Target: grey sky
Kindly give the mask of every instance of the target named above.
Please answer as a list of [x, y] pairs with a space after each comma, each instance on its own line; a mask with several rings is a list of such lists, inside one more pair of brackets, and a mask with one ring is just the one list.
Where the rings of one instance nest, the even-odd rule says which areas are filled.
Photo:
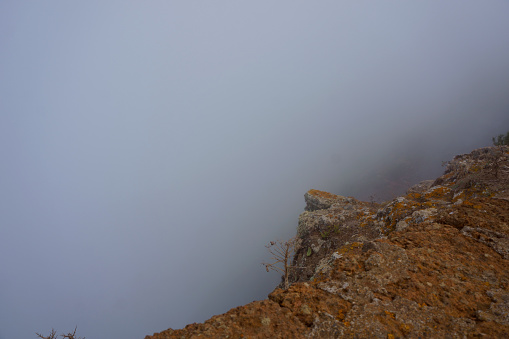
[[268, 257], [264, 246], [269, 240], [294, 236], [298, 215], [304, 208], [303, 193], [312, 188], [365, 198], [372, 194], [401, 193], [390, 182], [420, 180], [439, 175], [441, 160], [491, 143], [491, 136], [509, 131], [509, 2], [505, 1], [169, 1], [5, 1], [0, 2], [0, 331], [0, 339], [32, 338], [35, 332], [70, 331], [77, 324], [79, 334], [88, 338], [143, 338], [146, 334], [199, 321], [245, 303], [266, 297], [280, 277], [266, 273], [260, 263]]

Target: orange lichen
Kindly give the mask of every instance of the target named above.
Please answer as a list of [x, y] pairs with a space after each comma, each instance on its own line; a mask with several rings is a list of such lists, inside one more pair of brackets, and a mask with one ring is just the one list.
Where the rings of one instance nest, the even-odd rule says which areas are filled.
[[316, 287], [320, 284], [323, 283], [327, 282], [329, 279], [324, 275], [322, 271], [321, 271], [316, 275], [315, 275], [313, 279], [310, 282], [311, 286]]
[[376, 220], [374, 215], [373, 214], [365, 215], [359, 214], [355, 217], [358, 219], [359, 219], [359, 227], [363, 227], [367, 226], [371, 224]]
[[408, 193], [406, 197], [411, 200], [417, 200], [421, 198], [423, 196], [419, 193]]
[[395, 319], [395, 314], [393, 313], [388, 311], [384, 311], [387, 316], [393, 319]]
[[403, 334], [404, 333], [406, 336], [411, 330], [411, 326], [406, 324], [400, 324], [399, 328]]
[[482, 171], [482, 166], [481, 168], [480, 164], [474, 164], [476, 165], [472, 165], [469, 169], [469, 172], [475, 173], [480, 171], [481, 169]]
[[338, 320], [343, 321], [345, 317], [345, 314], [344, 314], [342, 309], [340, 309], [337, 317]]
[[337, 195], [333, 194], [327, 192], [314, 189], [312, 189], [307, 192], [310, 195], [327, 199], [337, 199], [338, 197]]
[[395, 229], [396, 225], [399, 221], [404, 220], [410, 216], [417, 208], [424, 206], [430, 205], [429, 207], [433, 206], [432, 204], [424, 203], [420, 203], [413, 201], [409, 200], [397, 201], [392, 207], [391, 205], [387, 218], [386, 224], [382, 231], [386, 234], [390, 233]]
[[439, 186], [425, 193], [424, 197], [427, 199], [444, 200], [445, 196], [450, 193], [451, 193], [451, 189], [448, 187], [443, 186]]
[[353, 243], [346, 245], [340, 248], [337, 252], [340, 254], [344, 254], [355, 249], [363, 246], [363, 243], [359, 242], [353, 242]]
[[468, 206], [471, 207], [475, 209], [480, 209], [483, 207], [479, 204], [475, 204], [472, 202], [468, 200], [466, 200], [462, 203], [464, 206]]

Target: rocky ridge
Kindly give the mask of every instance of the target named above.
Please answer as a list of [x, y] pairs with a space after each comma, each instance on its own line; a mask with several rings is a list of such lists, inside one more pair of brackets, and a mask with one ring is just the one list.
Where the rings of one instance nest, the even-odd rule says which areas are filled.
[[306, 210], [300, 215], [297, 234], [301, 238], [300, 247], [295, 253], [293, 265], [297, 267], [290, 275], [291, 286], [286, 290], [277, 287], [266, 299], [235, 308], [224, 314], [215, 316], [201, 324], [191, 324], [180, 330], [169, 329], [144, 339], [181, 338], [337, 338], [343, 337], [364, 338], [505, 338], [509, 335], [509, 146], [480, 148], [468, 154], [456, 156], [449, 162], [443, 175], [435, 180], [423, 182], [410, 188], [406, 195], [385, 203], [365, 202], [312, 189], [305, 194]]

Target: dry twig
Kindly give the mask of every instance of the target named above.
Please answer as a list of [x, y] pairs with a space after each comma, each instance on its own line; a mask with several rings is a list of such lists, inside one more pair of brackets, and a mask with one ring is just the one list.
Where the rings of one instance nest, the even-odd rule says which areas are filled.
[[291, 265], [291, 260], [296, 250], [300, 245], [301, 239], [297, 237], [294, 237], [285, 242], [279, 241], [271, 241], [266, 247], [271, 255], [272, 255], [270, 263], [262, 263], [266, 268], [267, 273], [271, 270], [281, 273], [284, 278], [284, 288], [288, 290], [289, 284], [289, 277], [290, 269], [294, 268], [296, 267]]
[[[66, 334], [61, 334], [60, 336], [65, 339], [85, 339], [85, 337], [76, 337], [76, 334], [77, 326], [76, 326], [73, 332], [70, 332]], [[53, 328], [48, 336], [44, 336], [39, 333], [36, 333], [36, 334], [39, 338], [46, 339], [57, 339], [56, 329], [55, 331]]]

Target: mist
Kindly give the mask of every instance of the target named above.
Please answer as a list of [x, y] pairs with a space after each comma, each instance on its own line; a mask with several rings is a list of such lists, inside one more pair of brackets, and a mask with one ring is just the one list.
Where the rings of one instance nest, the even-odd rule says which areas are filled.
[[443, 161], [491, 143], [491, 137], [509, 131], [509, 3], [505, 1], [253, 1], [178, 2], [168, 1], [4, 1], [0, 3], [0, 309], [0, 339], [35, 338], [35, 332], [73, 331], [87, 338], [138, 338], [170, 328], [180, 328], [252, 301], [264, 299], [281, 280], [277, 273], [266, 273], [260, 262], [269, 259], [264, 244], [295, 235], [298, 217], [305, 207], [303, 194], [311, 188], [364, 199], [388, 200], [416, 182], [441, 175]]

